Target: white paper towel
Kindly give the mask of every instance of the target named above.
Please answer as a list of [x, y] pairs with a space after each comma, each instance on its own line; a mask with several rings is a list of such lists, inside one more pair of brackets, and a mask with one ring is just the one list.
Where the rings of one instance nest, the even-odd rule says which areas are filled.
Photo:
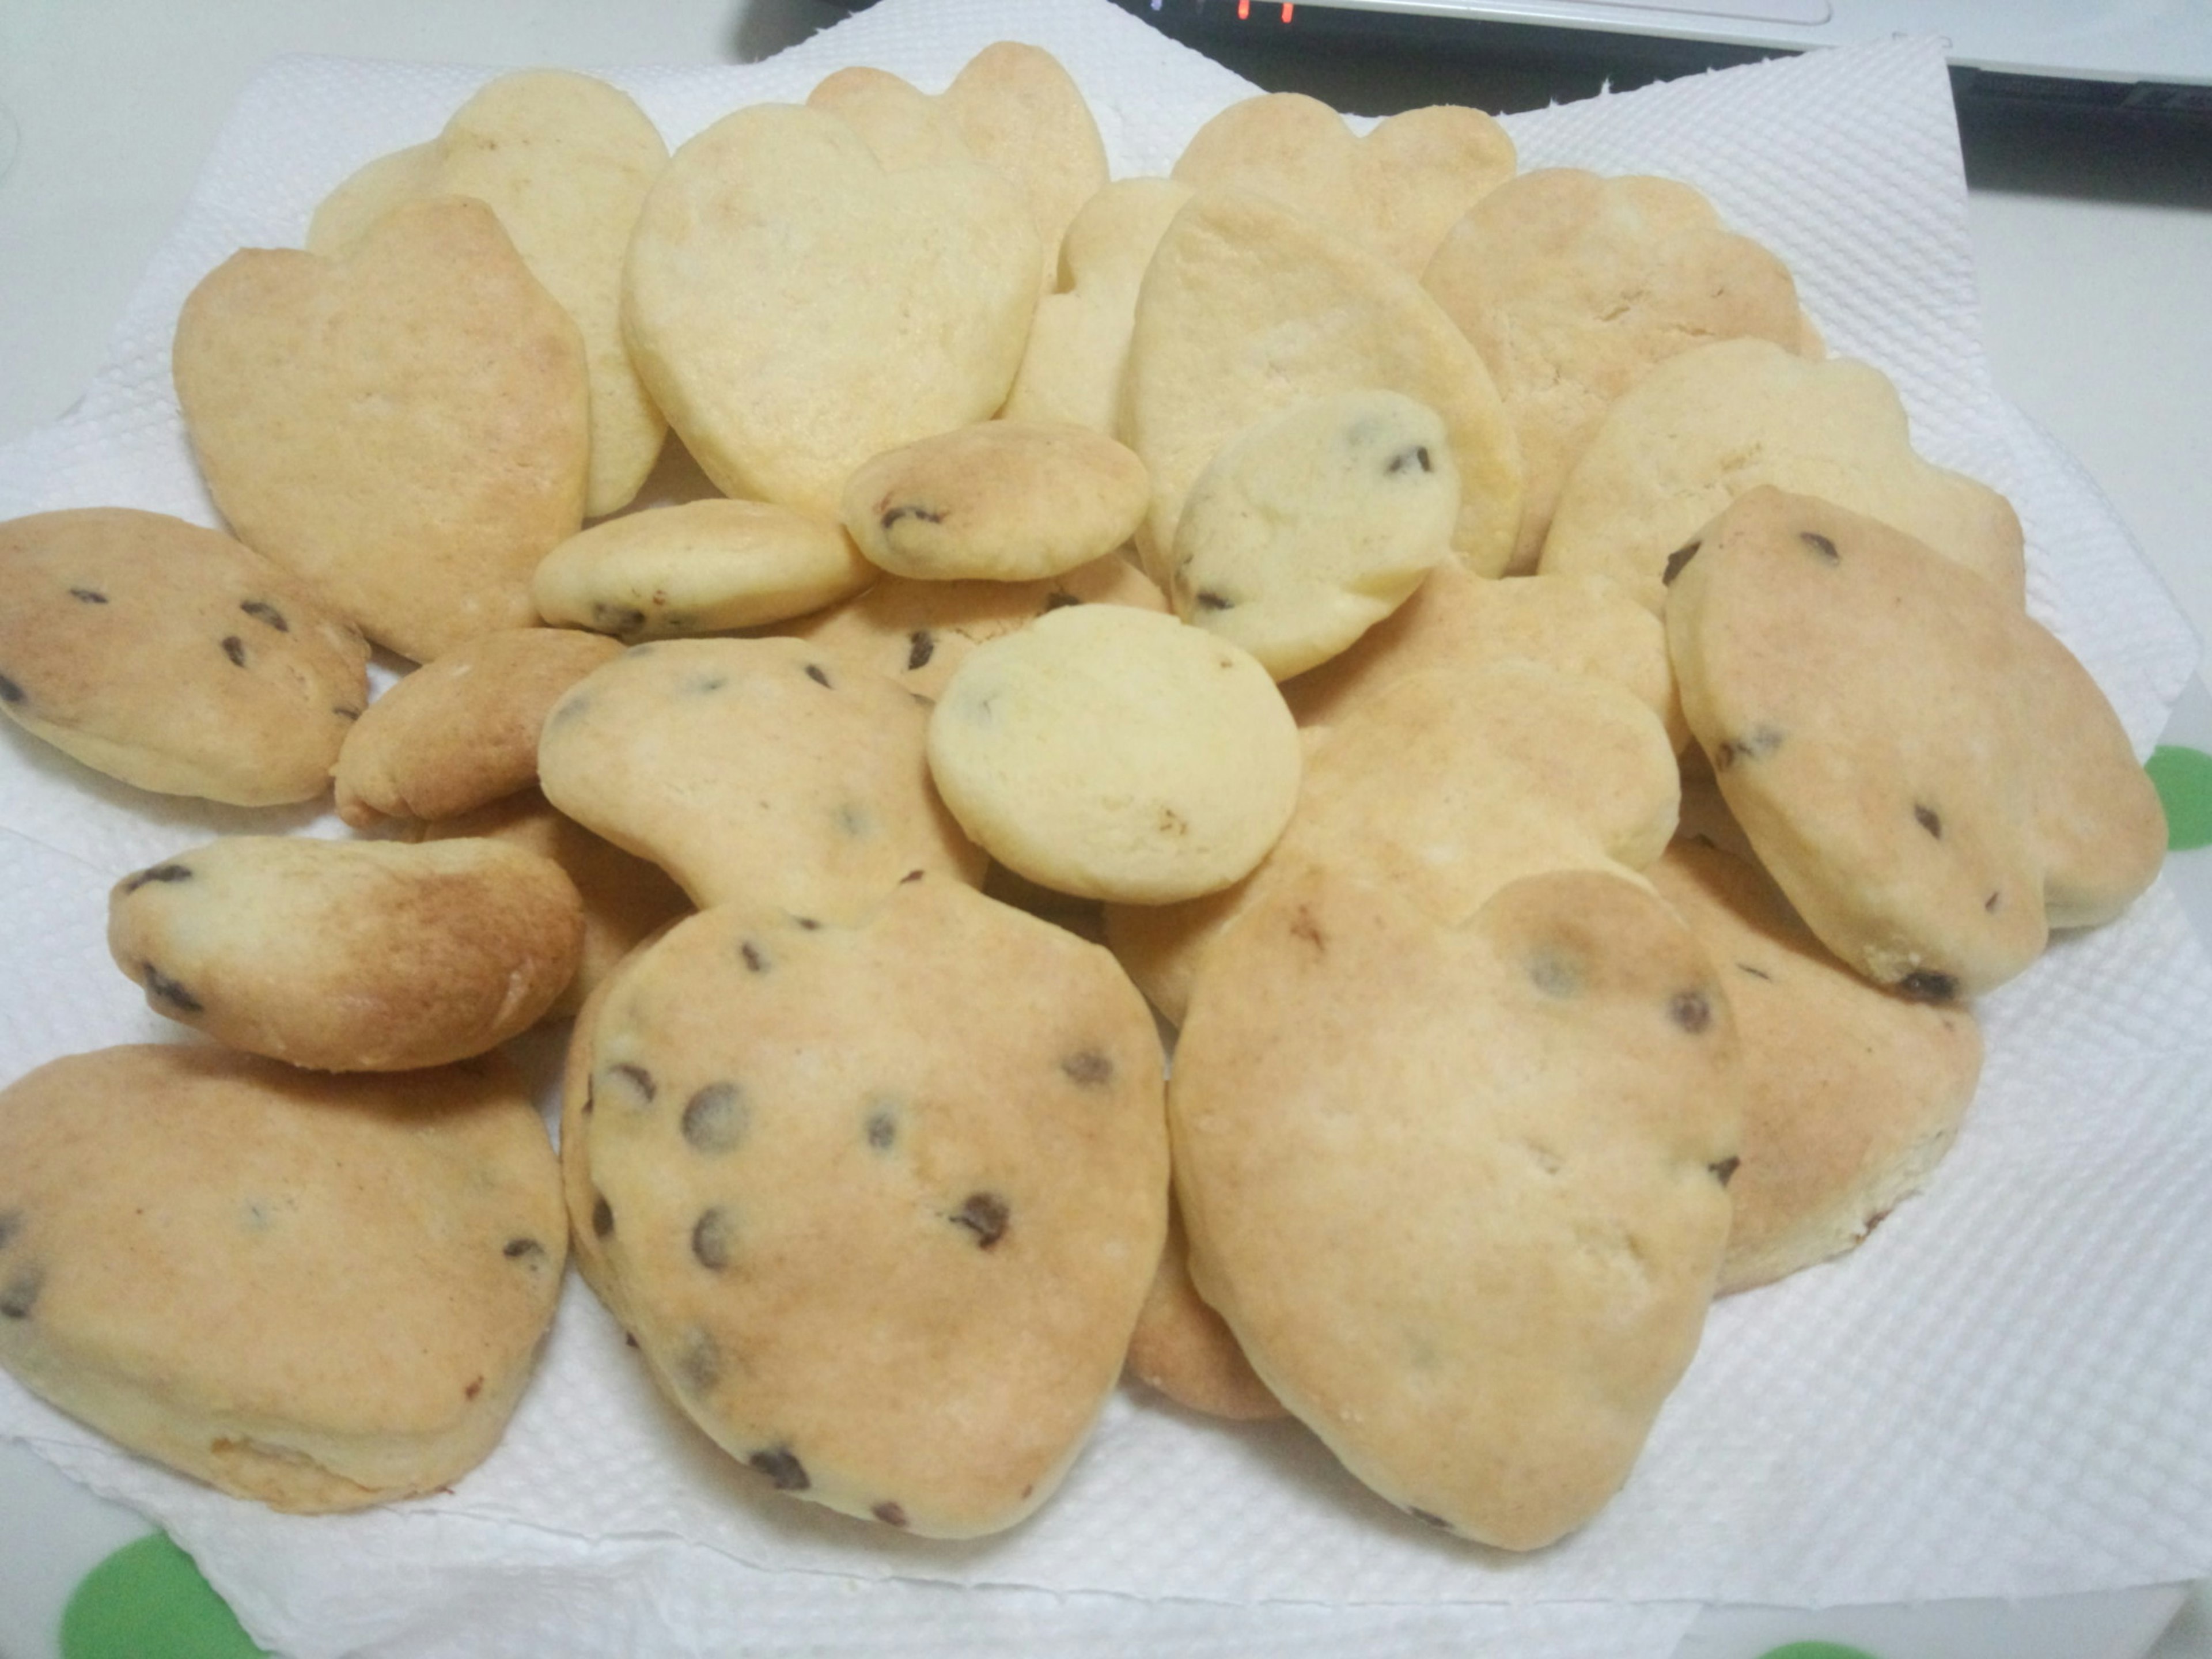
[[[2212, 967], [2163, 888], [2115, 927], [2070, 941], [1984, 1006], [1990, 1055], [1981, 1099], [1931, 1194], [1905, 1206], [1853, 1258], [1723, 1304], [1627, 1489], [1589, 1528], [1554, 1549], [1517, 1559], [1437, 1537], [1368, 1495], [1295, 1426], [1206, 1424], [1131, 1388], [1115, 1396], [1062, 1493], [1014, 1534], [961, 1546], [894, 1536], [767, 1493], [659, 1400], [605, 1312], [572, 1282], [541, 1371], [498, 1452], [448, 1495], [356, 1516], [295, 1519], [228, 1500], [116, 1451], [0, 1377], [0, 1433], [29, 1440], [78, 1478], [155, 1516], [194, 1553], [259, 1638], [291, 1655], [885, 1650], [1435, 1651], [1637, 1658], [1669, 1653], [1701, 1601], [1832, 1603], [2054, 1593], [2196, 1578], [2212, 1566], [2212, 1223], [2198, 1198], [2212, 1165]], [[1981, 356], [1959, 157], [1941, 46], [1903, 40], [1720, 73], [1509, 120], [1526, 167], [1564, 163], [1686, 178], [1787, 261], [1833, 351], [1875, 362], [1900, 386], [1924, 453], [1993, 482], [2018, 505], [2029, 533], [2033, 606], [2084, 659], [2146, 747], [2197, 663], [2197, 641], [2081, 471], [1993, 393]], [[250, 88], [115, 337], [109, 363], [71, 417], [0, 453], [0, 517], [64, 505], [135, 504], [213, 523], [168, 388], [167, 341], [184, 295], [238, 246], [297, 244], [316, 201], [361, 161], [432, 135], [489, 71], [295, 59]], [[14, 990], [0, 1012], [0, 1076], [70, 1051], [163, 1034], [103, 949], [104, 888], [125, 870], [268, 817], [151, 799], [102, 781], [9, 728], [0, 742], [0, 953]], [[1200, 121], [1249, 88], [1100, 0], [889, 0], [787, 54], [751, 68], [612, 71], [676, 143], [741, 103], [799, 97], [832, 67], [868, 62], [936, 90], [991, 40], [1026, 39], [1059, 55], [1092, 99], [1118, 176], [1165, 168]]]

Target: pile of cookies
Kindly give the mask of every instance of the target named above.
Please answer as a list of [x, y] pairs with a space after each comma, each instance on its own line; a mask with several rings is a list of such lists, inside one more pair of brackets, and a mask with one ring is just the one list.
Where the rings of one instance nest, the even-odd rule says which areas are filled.
[[[524, 1389], [570, 1255], [667, 1398], [766, 1486], [891, 1528], [955, 1538], [1010, 1528], [1048, 1499], [1124, 1370], [1200, 1413], [1297, 1417], [1386, 1501], [1462, 1538], [1533, 1550], [1583, 1525], [1624, 1482], [1718, 1294], [1752, 1288], [1844, 1252], [1933, 1173], [1970, 1105], [1982, 1056], [1970, 1002], [2149, 884], [2165, 846], [2158, 802], [2094, 683], [2027, 612], [2021, 529], [2002, 495], [1916, 454], [1901, 401], [1877, 369], [1828, 356], [1784, 265], [1677, 180], [1518, 169], [1508, 136], [1475, 110], [1416, 110], [1360, 136], [1311, 99], [1259, 96], [1208, 122], [1167, 178], [1118, 179], [1075, 82], [1043, 52], [998, 45], [934, 95], [868, 69], [726, 116], [674, 152], [620, 92], [562, 72], [493, 81], [432, 142], [373, 162], [322, 204], [303, 249], [243, 250], [192, 293], [174, 341], [179, 404], [228, 535], [123, 508], [47, 514], [1, 526], [0, 708], [82, 763], [142, 788], [263, 808], [331, 797], [353, 837], [231, 836], [117, 876], [109, 947], [155, 1011], [213, 1039], [76, 1055], [0, 1091], [0, 1364], [130, 1448], [282, 1509], [349, 1509], [436, 1489], [486, 1455]], [[501, 1044], [570, 1018], [556, 1157]], [[371, 701], [372, 647], [415, 665]]]

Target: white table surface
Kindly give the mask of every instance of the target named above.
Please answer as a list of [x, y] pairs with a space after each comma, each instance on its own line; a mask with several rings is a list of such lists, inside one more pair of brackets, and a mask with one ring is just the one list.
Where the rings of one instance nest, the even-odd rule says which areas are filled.
[[[754, 60], [841, 16], [823, 0], [657, 0], [650, 6], [612, 6], [598, 0], [238, 0], [186, 7], [149, 0], [0, 0], [0, 444], [62, 416], [87, 386], [140, 273], [175, 217], [234, 99], [262, 63], [284, 52], [589, 68], [624, 64]], [[1968, 148], [1971, 226], [1982, 283], [1987, 346], [1998, 386], [2079, 458], [2102, 486], [2202, 635], [2212, 639], [2212, 133], [2180, 141], [2039, 133], [2008, 123], [1975, 125]], [[0, 1659], [33, 1659], [19, 1632], [51, 1627], [74, 1578], [40, 1568], [25, 1548], [33, 1518], [90, 1559], [143, 1530], [135, 1518], [87, 1504], [46, 1522], [62, 1482], [17, 1449], [0, 1448]], [[2201, 1587], [2153, 1651], [2157, 1659], [2212, 1659], [2212, 1600]], [[2137, 1656], [2149, 1638], [2140, 1612], [2070, 1652]], [[1754, 1620], [1683, 1650], [1721, 1659], [1761, 1650]], [[1964, 1650], [1934, 1635], [1929, 1655]]]

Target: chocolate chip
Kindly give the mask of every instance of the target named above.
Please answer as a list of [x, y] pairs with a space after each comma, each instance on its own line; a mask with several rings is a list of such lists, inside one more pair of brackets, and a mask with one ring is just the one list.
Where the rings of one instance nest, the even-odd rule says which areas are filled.
[[1327, 943], [1324, 934], [1309, 910], [1302, 906], [1291, 923], [1289, 930], [1291, 935], [1310, 945], [1316, 953], [1326, 953]]
[[719, 1346], [708, 1332], [695, 1328], [679, 1346], [672, 1361], [678, 1380], [694, 1393], [704, 1393], [713, 1389], [721, 1378], [722, 1361]]
[[585, 1083], [585, 1094], [580, 1108], [580, 1115], [586, 1116], [592, 1115], [595, 1109], [596, 1092], [595, 1080], [587, 1077]]
[[246, 654], [242, 639], [236, 635], [224, 636], [221, 643], [223, 653], [234, 665], [242, 667], [246, 665]]
[[825, 688], [834, 689], [831, 680], [826, 671], [818, 664], [807, 664], [805, 672], [809, 678]]
[[720, 1272], [728, 1267], [732, 1253], [733, 1226], [725, 1209], [714, 1206], [700, 1213], [690, 1233], [690, 1247], [695, 1258], [708, 1270]]
[[1115, 1069], [1112, 1060], [1107, 1054], [1094, 1049], [1086, 1049], [1066, 1057], [1060, 1062], [1060, 1069], [1074, 1083], [1085, 1087], [1102, 1087], [1111, 1084]]
[[919, 882], [924, 879], [927, 872], [921, 869], [915, 869], [909, 872], [901, 878], [899, 884], [909, 884]]
[[141, 870], [125, 878], [119, 890], [125, 894], [132, 893], [149, 883], [172, 884], [191, 879], [194, 873], [189, 867], [179, 863], [170, 862]]
[[595, 1194], [592, 1218], [592, 1227], [595, 1237], [605, 1238], [611, 1235], [615, 1228], [615, 1218], [611, 1205], [604, 1196]]
[[887, 1501], [874, 1505], [871, 1512], [877, 1519], [894, 1528], [905, 1528], [909, 1525], [908, 1516], [897, 1502]]
[[1708, 1166], [1709, 1170], [1723, 1188], [1728, 1186], [1740, 1166], [1741, 1159], [1735, 1156], [1730, 1156]]
[[465, 1398], [472, 1401], [480, 1395], [485, 1378], [479, 1376], [471, 1381], [464, 1389]]
[[602, 601], [592, 604], [591, 613], [593, 629], [597, 631], [616, 634], [630, 633], [643, 629], [647, 619], [645, 611], [638, 607], [621, 605]]
[[1916, 820], [1931, 836], [1940, 840], [1942, 835], [1942, 826], [1941, 817], [1937, 812], [1925, 805], [1916, 804], [1913, 810]]
[[1200, 609], [1212, 611], [1222, 611], [1234, 607], [1236, 602], [1211, 589], [1200, 589], [1196, 595], [1196, 602]]
[[1828, 537], [1812, 532], [1800, 532], [1800, 540], [1813, 550], [1827, 563], [1833, 565], [1840, 563], [1839, 554], [1835, 544]]
[[96, 590], [82, 587], [72, 587], [68, 590], [71, 597], [83, 603], [102, 605], [109, 603], [107, 596]]
[[2001, 890], [1990, 892], [1984, 902], [1985, 912], [1994, 914], [2000, 908], [2002, 897]]
[[872, 821], [866, 809], [855, 804], [848, 803], [839, 807], [836, 814], [836, 821], [840, 830], [846, 835], [858, 837], [868, 834], [872, 827]]
[[817, 919], [806, 916], [793, 916], [793, 921], [803, 930], [811, 932], [819, 930], [822, 925]]
[[1426, 446], [1416, 446], [1409, 449], [1397, 453], [1387, 463], [1385, 469], [1387, 474], [1396, 475], [1415, 468], [1424, 474], [1433, 471], [1432, 459]]
[[928, 629], [916, 629], [908, 635], [909, 647], [906, 666], [908, 671], [918, 670], [927, 665], [934, 655], [935, 643], [933, 635]]
[[18, 1321], [28, 1317], [39, 1297], [43, 1284], [44, 1272], [35, 1265], [21, 1270], [13, 1276], [0, 1292], [0, 1316]]
[[1701, 541], [1694, 539], [1674, 550], [1668, 556], [1662, 572], [1662, 585], [1671, 586], [1683, 569], [1701, 549]]
[[276, 607], [265, 602], [258, 600], [241, 601], [239, 608], [246, 614], [280, 632], [289, 632], [289, 622]]
[[628, 1084], [640, 1097], [640, 1104], [650, 1105], [657, 1096], [657, 1085], [653, 1077], [644, 1066], [630, 1062], [622, 1062], [610, 1067], [608, 1073], [611, 1079], [618, 1079]]
[[0, 675], [0, 702], [10, 704], [19, 704], [26, 701], [26, 695], [18, 684], [4, 675]]
[[890, 509], [882, 514], [880, 523], [883, 529], [887, 532], [902, 520], [912, 518], [928, 524], [939, 525], [944, 521], [942, 514], [921, 507], [902, 506]]
[[781, 1491], [805, 1491], [811, 1484], [803, 1464], [787, 1447], [779, 1446], [762, 1449], [752, 1454], [747, 1461], [750, 1467], [769, 1477], [775, 1489]]
[[1571, 1000], [1579, 995], [1582, 990], [1582, 975], [1577, 963], [1553, 949], [1540, 949], [1529, 957], [1525, 969], [1530, 981], [1543, 994], [1558, 1000]]
[[1418, 1508], [1409, 1507], [1408, 1513], [1413, 1518], [1431, 1527], [1448, 1531], [1452, 1530], [1451, 1522], [1431, 1512]]
[[708, 676], [695, 676], [684, 682], [680, 690], [686, 694], [698, 696], [708, 696], [727, 688], [728, 678], [723, 675]]
[[1784, 742], [1784, 734], [1776, 727], [1762, 724], [1737, 738], [1723, 741], [1714, 753], [1713, 761], [1717, 770], [1727, 770], [1741, 760], [1757, 760], [1771, 753]]
[[1701, 991], [1690, 990], [1675, 994], [1670, 1000], [1668, 1007], [1668, 1018], [1682, 1030], [1693, 1035], [1704, 1032], [1711, 1025], [1712, 1016], [1710, 1002]]
[[897, 1116], [895, 1109], [889, 1107], [879, 1107], [870, 1114], [866, 1122], [866, 1138], [870, 1147], [879, 1151], [888, 1149], [895, 1143], [897, 1134]]
[[1006, 1200], [993, 1193], [979, 1192], [970, 1194], [963, 1203], [961, 1208], [948, 1218], [956, 1225], [969, 1229], [975, 1234], [978, 1248], [988, 1251], [1004, 1237], [1009, 1224], [1010, 1212]]
[[1954, 1000], [1958, 993], [1958, 982], [1954, 975], [1931, 969], [1919, 969], [1907, 975], [1897, 982], [1897, 988], [1907, 996], [1921, 1000], [1942, 1003]]
[[723, 1080], [703, 1086], [691, 1096], [681, 1114], [680, 1127], [684, 1139], [696, 1151], [709, 1153], [726, 1152], [742, 1141], [749, 1125], [750, 1110], [738, 1084]]
[[1734, 965], [1740, 970], [1764, 981], [1772, 982], [1773, 975], [1757, 967], [1747, 963], [1738, 962]]
[[1055, 589], [1047, 595], [1044, 604], [1044, 609], [1047, 612], [1067, 606], [1082, 605], [1085, 601], [1074, 593]]
[[518, 1260], [532, 1256], [544, 1256], [544, 1248], [539, 1241], [529, 1237], [518, 1237], [508, 1241], [503, 1248], [502, 1255], [508, 1260]]
[[142, 968], [144, 988], [153, 996], [186, 1013], [200, 1013], [204, 1012], [203, 1005], [179, 983], [164, 975], [152, 963], [143, 963]]
[[770, 963], [764, 953], [752, 941], [746, 941], [741, 946], [741, 956], [748, 969], [756, 974], [763, 973], [769, 970]]

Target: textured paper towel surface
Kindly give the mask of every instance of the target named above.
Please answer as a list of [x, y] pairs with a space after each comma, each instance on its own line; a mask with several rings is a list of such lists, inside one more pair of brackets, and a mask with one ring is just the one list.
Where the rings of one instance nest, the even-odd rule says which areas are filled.
[[[1062, 1493], [1013, 1534], [960, 1546], [893, 1536], [766, 1493], [658, 1400], [602, 1310], [572, 1282], [543, 1367], [503, 1445], [448, 1496], [362, 1516], [298, 1521], [229, 1501], [118, 1454], [0, 1377], [0, 1429], [171, 1528], [264, 1640], [293, 1654], [710, 1650], [712, 1632], [744, 1629], [750, 1651], [802, 1649], [829, 1624], [854, 1651], [930, 1651], [973, 1644], [1082, 1652], [1133, 1635], [1180, 1650], [1488, 1651], [1628, 1659], [1670, 1652], [1698, 1601], [1844, 1602], [2038, 1594], [2194, 1578], [2212, 1569], [2212, 1425], [2203, 1368], [2212, 1347], [2212, 1227], [2198, 1196], [2212, 1168], [2212, 1116], [2199, 1109], [2212, 1056], [2212, 968], [2162, 888], [2116, 927], [2071, 941], [1988, 1004], [1989, 1074], [1965, 1136], [1929, 1195], [1903, 1206], [1854, 1258], [1723, 1305], [1626, 1492], [1583, 1533], [1536, 1557], [1513, 1559], [1437, 1537], [1364, 1492], [1300, 1429], [1206, 1425], [1131, 1389], [1114, 1397]], [[1992, 392], [1981, 356], [1959, 161], [1940, 46], [1901, 40], [1717, 74], [1510, 120], [1524, 161], [1685, 177], [1789, 262], [1833, 352], [1872, 360], [1899, 384], [1924, 453], [2002, 488], [2028, 528], [2033, 608], [2083, 657], [2145, 746], [2196, 665], [2196, 641], [2081, 471]], [[73, 416], [0, 454], [0, 518], [58, 505], [134, 504], [212, 522], [168, 391], [167, 341], [183, 295], [238, 246], [297, 244], [316, 201], [362, 161], [434, 134], [483, 71], [303, 59], [276, 66], [249, 90], [116, 336], [109, 364]], [[0, 1073], [158, 1029], [100, 943], [106, 884], [130, 868], [269, 817], [149, 799], [100, 781], [9, 728], [0, 738], [0, 946], [14, 992], [0, 1012]], [[676, 143], [741, 103], [800, 97], [829, 69], [864, 61], [937, 90], [985, 43], [1026, 38], [1057, 53], [1091, 97], [1118, 175], [1164, 171], [1202, 119], [1249, 88], [1100, 0], [889, 0], [778, 58], [750, 68], [612, 71]]]

